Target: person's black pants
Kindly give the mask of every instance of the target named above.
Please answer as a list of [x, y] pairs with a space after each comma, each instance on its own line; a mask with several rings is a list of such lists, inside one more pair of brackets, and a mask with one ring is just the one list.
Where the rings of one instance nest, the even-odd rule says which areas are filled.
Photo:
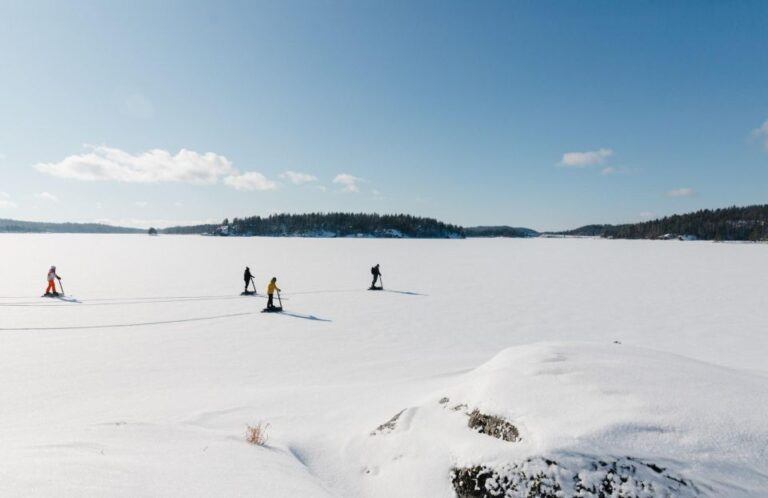
[[272, 308], [274, 307], [273, 302], [273, 294], [268, 294], [268, 297], [267, 308]]
[[372, 282], [371, 287], [375, 287], [378, 279], [379, 277], [378, 275], [374, 275], [373, 277], [373, 281]]
[[249, 291], [248, 290], [249, 285], [250, 281], [250, 279], [244, 279], [245, 281], [245, 292]]

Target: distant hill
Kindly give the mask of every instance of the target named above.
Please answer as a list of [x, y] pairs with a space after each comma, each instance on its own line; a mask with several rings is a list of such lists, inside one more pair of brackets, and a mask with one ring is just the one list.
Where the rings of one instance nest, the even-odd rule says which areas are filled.
[[744, 207], [732, 207], [712, 210], [708, 209], [680, 215], [675, 215], [641, 223], [616, 225], [589, 225], [573, 230], [557, 233], [563, 235], [588, 236], [628, 239], [649, 239], [683, 237], [693, 237], [704, 240], [743, 241], [759, 241], [768, 240], [768, 205], [756, 205]]
[[463, 227], [444, 223], [434, 219], [401, 214], [395, 215], [386, 215], [355, 213], [311, 213], [309, 214], [278, 214], [265, 217], [256, 216], [223, 221], [221, 225], [202, 225], [183, 227], [174, 227], [163, 229], [161, 233], [174, 234], [196, 234], [247, 236], [286, 236], [309, 237], [367, 237], [390, 238], [464, 238]]
[[557, 235], [580, 236], [585, 236], [598, 237], [603, 236], [607, 237], [609, 231], [623, 225], [597, 224], [590, 224], [592, 225], [587, 225], [571, 230], [559, 232], [546, 232], [545, 235]]
[[[640, 223], [614, 225], [594, 224], [567, 231], [543, 233], [528, 228], [504, 226], [478, 226], [465, 228], [433, 219], [402, 214], [392, 215], [349, 213], [278, 214], [265, 217], [256, 216], [226, 220], [219, 224], [169, 227], [158, 231], [167, 234], [198, 234], [244, 236], [343, 237], [408, 238], [465, 238], [496, 237], [525, 238], [551, 235], [584, 236], [625, 239], [692, 238], [704, 240], [741, 241], [768, 241], [768, 204], [743, 207], [731, 207], [711, 210], [707, 209], [680, 215], [675, 215]], [[0, 219], [0, 233], [147, 233], [146, 230], [93, 223], [50, 223]]]
[[34, 222], [4, 219], [0, 219], [0, 233], [106, 233], [144, 233], [144, 230], [131, 228], [110, 226], [110, 225], [94, 223], [60, 223]]
[[525, 238], [536, 237], [540, 235], [537, 231], [527, 228], [504, 226], [478, 226], [476, 227], [467, 227], [463, 229], [466, 237], [480, 238], [485, 237]]

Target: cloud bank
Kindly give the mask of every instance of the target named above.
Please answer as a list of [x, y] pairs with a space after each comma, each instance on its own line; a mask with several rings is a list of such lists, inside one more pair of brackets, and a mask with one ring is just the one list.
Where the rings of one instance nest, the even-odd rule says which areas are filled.
[[[161, 149], [153, 149], [143, 153], [135, 154], [107, 146], [90, 146], [87, 153], [69, 156], [59, 162], [47, 163], [38, 163], [32, 166], [40, 172], [61, 178], [83, 181], [110, 181], [128, 183], [156, 183], [171, 182], [204, 185], [217, 184], [220, 180], [227, 186], [240, 190], [274, 190], [277, 185], [258, 172], [241, 172], [234, 168], [232, 162], [222, 155], [210, 152], [202, 154], [182, 148], [176, 155]], [[299, 177], [299, 181], [303, 181], [312, 175]]]
[[564, 167], [581, 168], [604, 163], [606, 159], [610, 157], [613, 153], [612, 149], [602, 148], [596, 151], [576, 152], [568, 152], [563, 154], [559, 165]]
[[110, 181], [138, 183], [179, 182], [198, 184], [213, 184], [221, 177], [235, 172], [231, 162], [226, 157], [211, 153], [200, 154], [196, 152], [184, 149], [174, 155], [162, 149], [155, 149], [139, 154], [133, 154], [114, 148], [103, 146], [93, 146], [88, 153], [70, 156], [57, 163], [39, 163], [32, 166], [39, 171], [56, 177], [86, 181]]

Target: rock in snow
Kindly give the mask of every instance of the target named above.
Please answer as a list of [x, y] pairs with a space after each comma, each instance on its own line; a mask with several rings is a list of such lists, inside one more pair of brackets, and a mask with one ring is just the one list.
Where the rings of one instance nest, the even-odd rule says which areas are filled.
[[559, 462], [541, 457], [529, 458], [519, 463], [503, 465], [497, 468], [481, 466], [453, 470], [452, 481], [458, 498], [489, 498], [493, 497], [516, 498], [559, 498], [563, 497], [606, 498], [690, 498], [706, 496], [709, 490], [700, 489], [692, 482], [670, 473], [656, 464], [643, 462], [630, 457], [610, 458], [576, 454], [565, 456]]
[[[619, 498], [757, 496], [768, 487], [762, 459], [741, 459], [739, 455], [761, 455], [768, 442], [768, 418], [764, 417], [768, 391], [763, 381], [743, 373], [647, 349], [613, 345], [569, 343], [544, 343], [508, 348], [454, 384], [443, 389], [422, 404], [405, 410], [399, 424], [386, 426], [390, 431], [360, 447], [360, 458], [369, 461], [368, 466], [378, 468], [377, 484], [384, 489], [398, 489], [398, 496], [429, 496], [446, 476], [435, 462], [451, 467], [449, 478], [458, 498], [613, 497]], [[421, 478], [416, 482], [408, 477], [415, 471]], [[465, 405], [469, 408], [457, 411], [449, 407]], [[397, 483], [408, 483], [408, 488], [400, 488]]]
[[515, 442], [519, 440], [519, 431], [514, 425], [500, 417], [480, 413], [478, 410], [474, 410], [469, 416], [468, 426], [476, 430], [481, 433], [506, 441]]

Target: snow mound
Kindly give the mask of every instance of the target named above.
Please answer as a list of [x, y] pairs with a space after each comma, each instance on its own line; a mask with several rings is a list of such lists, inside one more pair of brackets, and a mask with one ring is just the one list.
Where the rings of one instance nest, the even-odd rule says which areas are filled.
[[398, 496], [457, 496], [461, 498], [490, 497], [553, 497], [558, 496], [643, 498], [661, 496], [763, 496], [768, 486], [766, 450], [768, 443], [768, 388], [762, 376], [725, 368], [671, 354], [617, 344], [541, 343], [509, 348], [417, 406], [406, 409], [367, 436], [355, 439], [349, 446], [350, 456], [365, 462], [363, 492], [367, 496], [384, 496], [396, 489]]

